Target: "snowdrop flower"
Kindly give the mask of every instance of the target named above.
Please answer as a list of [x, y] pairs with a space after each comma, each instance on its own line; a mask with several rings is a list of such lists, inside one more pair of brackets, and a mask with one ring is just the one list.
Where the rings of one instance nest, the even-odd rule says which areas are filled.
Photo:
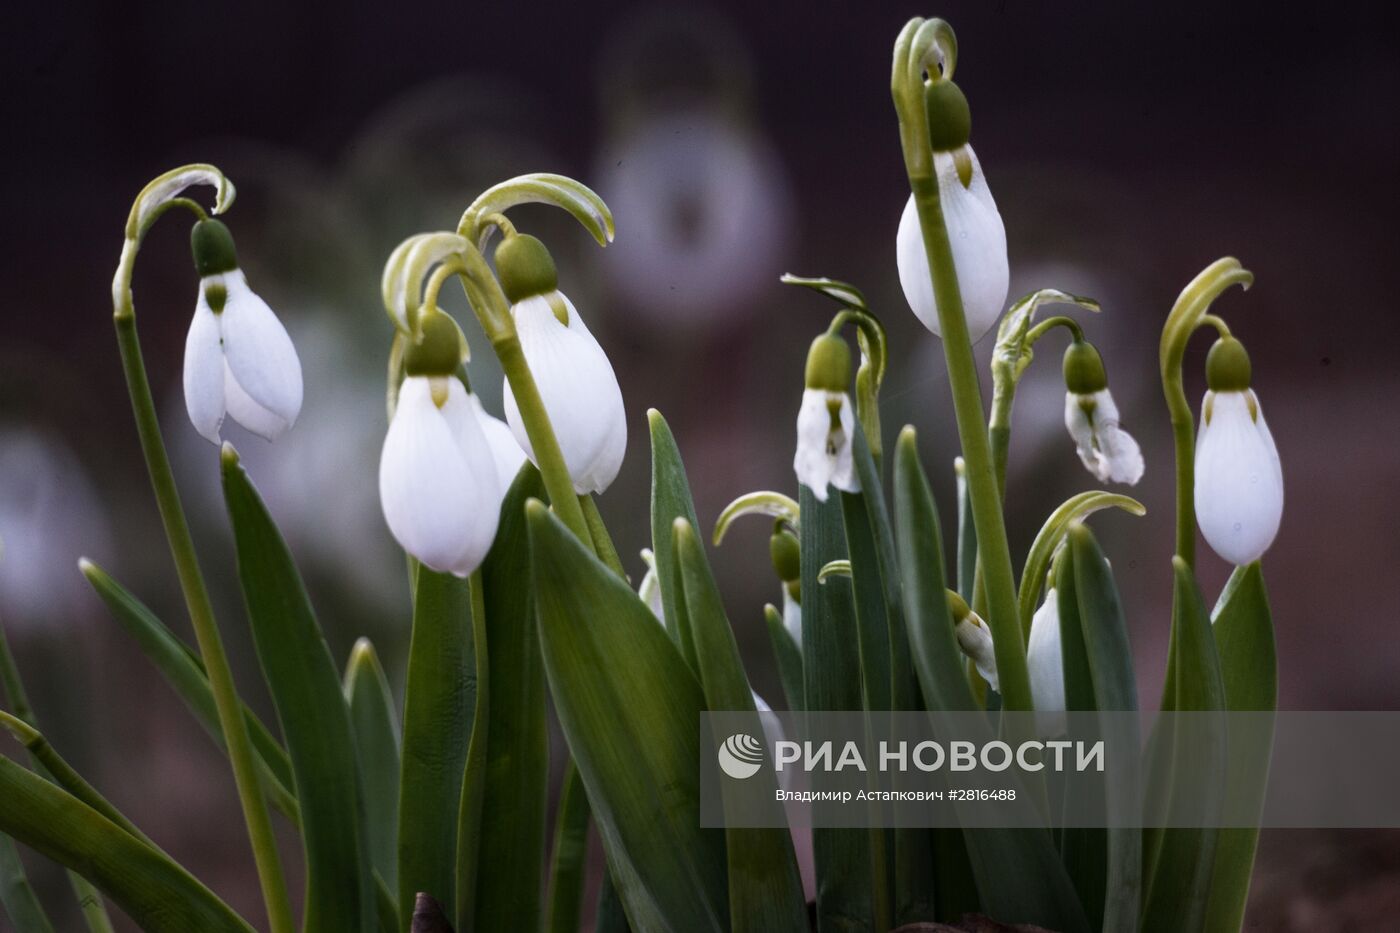
[[1044, 601], [1033, 617], [1027, 648], [1027, 659], [1033, 703], [1038, 712], [1057, 712], [1066, 710], [1066, 700], [1057, 591], [1052, 587], [1047, 589]]
[[220, 444], [220, 430], [226, 414], [253, 433], [272, 441], [295, 423], [302, 404], [303, 388], [300, 361], [286, 330], [268, 305], [248, 287], [244, 274], [238, 267], [233, 239], [227, 227], [216, 219], [198, 221], [192, 232], [192, 246], [196, 267], [201, 276], [200, 294], [186, 342], [183, 382], [188, 415], [197, 431], [213, 443]]
[[798, 481], [812, 490], [819, 501], [827, 501], [828, 484], [846, 492], [860, 492], [860, 485], [854, 470], [852, 447], [854, 424], [853, 408], [847, 388], [850, 378], [851, 362], [849, 348], [841, 338], [828, 333], [817, 337], [810, 349], [806, 367], [805, 389], [797, 420], [797, 440], [794, 468]]
[[656, 569], [654, 554], [650, 548], [644, 548], [641, 552], [641, 556], [647, 568], [646, 572], [638, 588], [638, 597], [646, 604], [658, 621], [664, 624], [664, 609], [659, 579]]
[[1231, 336], [1219, 339], [1207, 356], [1207, 392], [1203, 401], [1195, 457], [1195, 506], [1197, 521], [1209, 545], [1224, 559], [1238, 566], [1257, 561], [1271, 545], [1280, 527], [1284, 494], [1280, 458], [1255, 393], [1250, 388], [1250, 362], [1243, 345]]
[[797, 644], [802, 645], [802, 613], [800, 601], [800, 545], [795, 535], [785, 528], [779, 526], [770, 537], [770, 555], [773, 566], [782, 584], [782, 615], [784, 626]]
[[462, 359], [460, 331], [449, 316], [434, 310], [424, 319], [422, 340], [407, 350], [403, 359], [406, 374], [381, 455], [379, 481], [381, 502], [388, 527], [405, 551], [433, 570], [466, 577], [481, 564], [494, 540], [505, 490], [498, 462], [470, 394], [454, 373]]
[[[621, 389], [609, 360], [570, 300], [557, 289], [557, 275], [552, 258], [539, 240], [529, 235], [509, 234], [495, 252], [497, 269], [504, 292], [512, 304], [512, 312], [521, 347], [540, 393], [576, 491], [580, 494], [605, 491], [616, 477], [626, 450], [627, 430]], [[509, 381], [504, 386], [505, 417], [519, 445], [533, 461], [534, 454]]]
[[979, 673], [992, 689], [999, 691], [999, 681], [992, 637], [989, 627], [967, 604], [955, 591], [947, 590], [948, 609], [955, 625], [955, 635], [960, 648], [975, 664]]
[[[976, 155], [969, 144], [970, 115], [965, 97], [953, 82], [944, 79], [926, 87], [934, 168], [942, 213], [946, 224], [970, 339], [974, 343], [993, 327], [1004, 308], [1009, 288], [1009, 266], [1004, 225]], [[941, 336], [937, 305], [915, 199], [911, 193], [897, 231], [897, 262], [900, 281], [908, 304], [927, 329]]]
[[1102, 360], [1096, 348], [1086, 341], [1076, 339], [1069, 345], [1064, 358], [1064, 373], [1066, 386], [1065, 425], [1076, 444], [1078, 454], [1087, 469], [1100, 481], [1136, 484], [1144, 473], [1144, 461], [1136, 440], [1120, 427], [1118, 410], [1109, 390]]
[[480, 425], [496, 466], [502, 490], [508, 490], [520, 469], [527, 459], [525, 452], [517, 441], [513, 432], [506, 422], [487, 412], [478, 395], [469, 391], [467, 396]]

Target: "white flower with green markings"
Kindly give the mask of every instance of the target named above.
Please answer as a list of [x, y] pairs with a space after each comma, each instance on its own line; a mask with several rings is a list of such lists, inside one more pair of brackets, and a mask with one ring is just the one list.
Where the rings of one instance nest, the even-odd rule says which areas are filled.
[[827, 501], [829, 485], [846, 492], [860, 492], [860, 483], [855, 473], [852, 447], [855, 425], [853, 406], [847, 389], [851, 371], [850, 350], [843, 339], [826, 332], [814, 340], [808, 355], [804, 393], [797, 420], [797, 441], [793, 467], [798, 481], [809, 488], [819, 501]]
[[1120, 426], [1118, 409], [1109, 390], [1102, 360], [1096, 348], [1087, 341], [1076, 339], [1069, 346], [1063, 359], [1066, 388], [1065, 424], [1084, 466], [1101, 482], [1136, 484], [1144, 473], [1144, 461], [1137, 441]]
[[222, 221], [207, 219], [197, 222], [191, 235], [195, 262], [201, 278], [199, 298], [186, 341], [183, 382], [187, 412], [198, 433], [218, 445], [225, 416], [230, 416], [249, 431], [273, 441], [296, 422], [304, 397], [300, 361], [286, 330], [268, 305], [249, 286], [237, 263], [233, 238]]

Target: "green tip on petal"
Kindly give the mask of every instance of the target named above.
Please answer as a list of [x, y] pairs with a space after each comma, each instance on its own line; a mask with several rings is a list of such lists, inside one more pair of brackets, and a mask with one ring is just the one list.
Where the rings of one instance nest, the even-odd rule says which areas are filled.
[[960, 148], [969, 142], [971, 121], [969, 104], [964, 94], [952, 80], [945, 79], [925, 83], [924, 98], [931, 147], [934, 152], [949, 152]]
[[805, 373], [805, 384], [807, 388], [836, 392], [846, 392], [851, 376], [851, 355], [849, 347], [844, 339], [825, 332], [814, 340], [809, 351]]
[[409, 376], [452, 376], [465, 359], [465, 340], [459, 327], [451, 316], [437, 309], [427, 309], [420, 319], [421, 335], [417, 341], [408, 343], [403, 356], [404, 373]]
[[1091, 395], [1106, 388], [1108, 384], [1103, 361], [1097, 349], [1086, 340], [1073, 340], [1066, 350], [1063, 360], [1063, 371], [1066, 387], [1069, 392], [1079, 395]]
[[238, 268], [235, 244], [230, 230], [222, 221], [215, 219], [207, 219], [197, 222], [193, 227], [191, 233], [191, 245], [195, 267], [201, 277], [226, 273]]
[[556, 290], [558, 283], [557, 269], [548, 250], [538, 238], [525, 234], [515, 234], [506, 237], [496, 250], [495, 257], [497, 272], [503, 290], [509, 301], [513, 304], [530, 297], [547, 294]]
[[1245, 391], [1251, 387], [1252, 369], [1249, 356], [1242, 343], [1234, 337], [1221, 337], [1212, 347], [1208, 354], [1206, 364], [1206, 377], [1208, 388], [1213, 391]]

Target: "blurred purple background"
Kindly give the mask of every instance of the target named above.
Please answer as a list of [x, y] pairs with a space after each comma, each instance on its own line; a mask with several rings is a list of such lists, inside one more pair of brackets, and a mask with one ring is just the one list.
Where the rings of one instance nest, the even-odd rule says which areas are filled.
[[[955, 515], [950, 463], [957, 450], [940, 348], [906, 309], [894, 272], [894, 231], [907, 193], [888, 85], [891, 42], [909, 15], [944, 15], [958, 31], [958, 80], [973, 105], [975, 145], [1009, 232], [1013, 297], [1046, 285], [1099, 298], [1105, 311], [1085, 326], [1103, 350], [1125, 423], [1145, 448], [1144, 520], [1104, 514], [1094, 524], [1113, 560], [1130, 619], [1145, 704], [1159, 693], [1170, 602], [1171, 440], [1156, 374], [1158, 330], [1179, 289], [1208, 261], [1232, 253], [1258, 276], [1253, 290], [1228, 294], [1217, 306], [1253, 354], [1256, 388], [1284, 460], [1288, 500], [1281, 534], [1266, 562], [1278, 633], [1284, 708], [1393, 708], [1397, 703], [1400, 450], [1393, 427], [1400, 200], [1400, 61], [1379, 11], [1301, 19], [1269, 4], [1073, 5], [1005, 3], [652, 6], [141, 3], [14, 5], [0, 34], [4, 308], [0, 329], [0, 609], [48, 735], [88, 777], [247, 917], [260, 912], [230, 776], [216, 750], [87, 590], [73, 563], [86, 554], [113, 572], [182, 633], [189, 632], [141, 464], [108, 317], [110, 281], [130, 200], [149, 177], [184, 161], [214, 161], [239, 184], [229, 218], [251, 283], [281, 313], [301, 351], [308, 398], [299, 425], [276, 447], [230, 432], [288, 534], [338, 657], [360, 633], [373, 637], [399, 689], [409, 626], [403, 570], [379, 515], [374, 474], [384, 427], [382, 380], [391, 331], [377, 298], [382, 260], [404, 235], [449, 226], [481, 188], [524, 171], [559, 171], [593, 185], [615, 209], [618, 240], [603, 254], [567, 216], [539, 207], [513, 212], [517, 225], [549, 241], [568, 292], [612, 356], [629, 409], [627, 465], [600, 505], [637, 580], [648, 535], [646, 408], [660, 408], [678, 435], [704, 525], [734, 496], [760, 487], [795, 492], [789, 458], [806, 345], [836, 306], [776, 281], [782, 271], [857, 283], [888, 326], [896, 353], [883, 395], [887, 443], [902, 423], [916, 423], [946, 519]], [[251, 704], [270, 715], [242, 616], [217, 488], [215, 451], [189, 425], [178, 390], [183, 341], [197, 290], [183, 223], [166, 220], [147, 240], [134, 287], [145, 353], [234, 664]], [[1047, 510], [1090, 484], [1064, 432], [1055, 341], [1030, 370], [1018, 400], [1009, 491], [1012, 553], [1023, 555]], [[1265, 835], [1257, 922], [1287, 930], [1346, 898], [1325, 884], [1298, 885], [1362, 845], [1355, 834]], [[780, 696], [760, 612], [778, 593], [767, 568], [765, 526], [738, 526], [714, 557], [757, 690]], [[500, 375], [479, 335], [471, 368], [478, 391], [499, 412]], [[1394, 882], [1396, 843], [1386, 836], [1363, 862]], [[1211, 601], [1229, 569], [1203, 548], [1201, 579]], [[34, 863], [48, 901], [62, 907], [62, 877]], [[1201, 393], [1202, 337], [1187, 360], [1188, 392]], [[449, 308], [476, 334], [461, 298]]]

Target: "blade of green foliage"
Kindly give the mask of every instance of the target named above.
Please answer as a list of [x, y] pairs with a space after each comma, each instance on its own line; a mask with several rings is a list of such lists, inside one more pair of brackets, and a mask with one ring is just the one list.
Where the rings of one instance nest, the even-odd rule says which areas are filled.
[[234, 531], [239, 576], [257, 653], [286, 741], [299, 799], [307, 878], [303, 928], [307, 931], [371, 931], [376, 924], [373, 882], [366, 840], [364, 801], [353, 733], [338, 671], [313, 612], [291, 554], [232, 448], [226, 445], [222, 472], [226, 505]]
[[[1222, 593], [1214, 615], [1213, 627], [1228, 707], [1231, 711], [1274, 711], [1277, 706], [1277, 663], [1273, 624], [1260, 564], [1237, 568]], [[1258, 828], [1230, 828], [1220, 830], [1204, 929], [1216, 933], [1233, 933], [1242, 927], [1258, 836]], [[1262, 806], [1263, 781], [1244, 791], [1255, 795]]]
[[[1056, 573], [1068, 708], [1136, 712], [1137, 688], [1124, 615], [1110, 567], [1090, 530], [1082, 524], [1073, 524], [1068, 531], [1068, 548]], [[1067, 853], [1076, 837], [1086, 842], [1090, 860], [1083, 873], [1070, 869], [1094, 927], [1130, 933], [1136, 928], [1142, 883], [1142, 833], [1135, 828], [1065, 830]], [[1113, 763], [1114, 779], [1100, 786], [1109, 807], [1125, 812], [1138, 804], [1138, 777], [1132, 770], [1136, 757]], [[1138, 748], [1135, 735], [1130, 747]], [[1071, 661], [1072, 653], [1083, 660]]]
[[8, 836], [0, 835], [0, 902], [16, 933], [53, 933], [53, 928], [36, 895], [26, 873], [14, 841]]
[[544, 666], [561, 725], [584, 785], [608, 858], [609, 869], [633, 927], [641, 931], [683, 928], [696, 931], [727, 929], [728, 919], [724, 839], [721, 830], [699, 827], [698, 724], [705, 700], [693, 674], [648, 609], [623, 580], [599, 561], [537, 500], [527, 504], [533, 574]]
[[[930, 711], [976, 710], [948, 612], [941, 537], [934, 499], [917, 453], [913, 428], [904, 428], [897, 443], [895, 466], [895, 513], [899, 520], [896, 531], [905, 610], [914, 665]], [[1060, 861], [1048, 830], [1028, 829], [970, 829], [963, 833], [983, 907], [1001, 922], [1033, 922], [1057, 931], [1087, 931], [1087, 922], [1073, 886]]]
[[576, 933], [581, 915], [590, 812], [585, 790], [576, 765], [571, 758], [566, 762], [556, 813], [551, 855], [548, 902], [545, 929], [549, 933]]
[[[202, 661], [192, 649], [172, 632], [142, 603], [101, 568], [89, 561], [81, 560], [79, 568], [113, 616], [135, 640], [221, 749], [225, 747], [215, 704]], [[263, 786], [270, 802], [294, 822], [299, 822], [299, 809], [291, 789], [293, 782], [291, 764], [284, 749], [258, 717], [245, 706], [245, 718]]]
[[685, 518], [694, 527], [699, 527], [688, 481], [676, 442], [666, 421], [659, 411], [653, 409], [648, 412], [652, 453], [651, 518], [652, 544], [658, 582], [661, 590], [664, 620], [668, 630], [680, 648], [683, 656], [693, 671], [697, 663], [690, 628], [680, 605], [679, 595], [682, 589], [679, 564], [675, 557], [672, 536], [672, 524], [676, 518]]
[[805, 709], [803, 681], [803, 664], [801, 648], [786, 627], [782, 614], [775, 606], [769, 604], [764, 607], [765, 620], [780, 679], [789, 710], [800, 711]]
[[[1171, 828], [1148, 834], [1144, 842], [1145, 856], [1143, 910], [1141, 928], [1148, 933], [1200, 930], [1204, 921], [1219, 831], [1213, 828]], [[1192, 570], [1182, 559], [1173, 557], [1175, 579], [1173, 617], [1168, 665], [1169, 681], [1164, 690], [1163, 711], [1193, 712], [1225, 710], [1226, 698], [1216, 641]], [[1153, 769], [1165, 775], [1168, 808], [1181, 783], [1175, 775], [1193, 773], [1193, 793], [1200, 794], [1201, 774], [1218, 773], [1223, 789], [1225, 742], [1222, 722], [1218, 735], [1213, 735], [1206, 729], [1194, 730], [1189, 744], [1169, 729], [1154, 736]]]
[[544, 488], [539, 472], [527, 463], [518, 474], [506, 497], [495, 542], [482, 567], [487, 647], [491, 683], [483, 793], [487, 803], [482, 812], [475, 892], [475, 930], [484, 931], [515, 929], [534, 931], [540, 927], [542, 873], [545, 857], [549, 756], [545, 687], [532, 590], [527, 584], [530, 571], [529, 537], [523, 504], [530, 498], [543, 498]]
[[[840, 503], [831, 498], [822, 503], [806, 485], [800, 488], [801, 591], [803, 602], [803, 649], [806, 709], [822, 711], [861, 710], [863, 706], [859, 652], [853, 649], [859, 639], [850, 583], [843, 577], [830, 577], [825, 584], [817, 582], [821, 569], [834, 560], [846, 559], [847, 555]], [[866, 830], [814, 828], [812, 832], [816, 879], [817, 917], [820, 930], [861, 931], [874, 929], [874, 910], [870, 838]], [[821, 775], [813, 775], [816, 790]]]
[[366, 808], [366, 847], [373, 867], [390, 887], [395, 883], [397, 867], [398, 810], [400, 761], [398, 716], [386, 676], [371, 642], [361, 637], [353, 648], [344, 678], [344, 690], [355, 738]]
[[62, 865], [78, 871], [121, 907], [132, 920], [149, 933], [222, 933], [228, 931], [251, 933], [252, 928], [191, 875], [162, 852], [130, 834], [58, 786], [0, 756], [0, 832]]
[[427, 893], [441, 904], [456, 904], [457, 816], [476, 700], [475, 652], [472, 640], [471, 593], [469, 581], [421, 567], [418, 572], [404, 705], [399, 804], [398, 899], [402, 930], [408, 930], [417, 893]]
[[[726, 828], [731, 929], [739, 933], [807, 933], [806, 905], [790, 833], [784, 828]], [[753, 696], [714, 577], [695, 528], [682, 518], [674, 522], [674, 544], [682, 572], [683, 597], [695, 644], [701, 685], [708, 709], [740, 711], [753, 714], [749, 734], [763, 735]], [[755, 776], [770, 785], [762, 792], [771, 797], [777, 788], [776, 778], [765, 769]]]
[[619, 895], [610, 877], [605, 876], [600, 887], [595, 913], [594, 933], [628, 933], [630, 927]]
[[489, 715], [491, 703], [490, 677], [483, 578], [480, 569], [471, 576], [472, 600], [472, 629], [471, 645], [476, 681], [476, 691], [457, 812], [456, 881], [456, 899], [454, 914], [458, 928], [468, 929], [474, 916], [478, 866], [483, 854], [479, 848], [479, 842], [485, 787]]

